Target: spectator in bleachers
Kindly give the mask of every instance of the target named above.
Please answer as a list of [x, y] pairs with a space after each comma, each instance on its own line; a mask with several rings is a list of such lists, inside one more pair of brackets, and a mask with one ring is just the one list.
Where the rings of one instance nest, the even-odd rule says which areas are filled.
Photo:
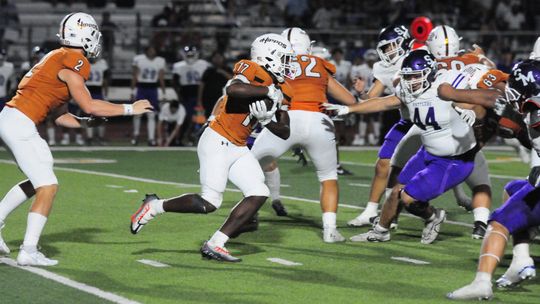
[[9, 101], [11, 90], [14, 85], [15, 77], [16, 76], [13, 63], [7, 61], [7, 55], [5, 50], [0, 48], [0, 111], [2, 110], [6, 102]]
[[322, 29], [328, 29], [333, 28], [334, 24], [334, 12], [328, 0], [323, 0], [320, 7], [317, 9], [312, 18], [312, 23], [315, 28]]
[[521, 7], [519, 3], [513, 3], [511, 6], [510, 10], [506, 11], [507, 12], [503, 15], [504, 17], [504, 21], [506, 22], [508, 31], [509, 30], [518, 30], [522, 29], [525, 21], [525, 16], [521, 9]]
[[249, 12], [251, 16], [251, 25], [254, 26], [264, 26], [262, 27], [275, 26], [273, 27], [284, 25], [282, 14], [280, 10], [276, 5], [273, 0], [262, 0], [260, 3], [256, 4], [249, 8]]
[[336, 71], [335, 76], [336, 80], [349, 89], [350, 83], [349, 77], [352, 65], [351, 62], [344, 59], [344, 53], [343, 49], [339, 48], [334, 48], [332, 51], [332, 59], [329, 61], [336, 66]]
[[211, 57], [211, 66], [207, 68], [202, 77], [199, 88], [197, 104], [203, 107], [205, 111], [205, 117], [209, 117], [216, 102], [223, 94], [223, 89], [227, 81], [232, 78], [233, 74], [231, 69], [225, 65], [225, 60], [223, 56], [219, 51], [215, 51]]
[[6, 43], [10, 42], [17, 41], [19, 37], [19, 18], [17, 8], [14, 4], [7, 0], [0, 0], [0, 48], [7, 47]]
[[185, 46], [183, 50], [183, 60], [175, 63], [172, 70], [173, 76], [173, 85], [179, 100], [184, 106], [186, 110], [187, 119], [187, 123], [183, 125], [181, 132], [181, 138], [183, 141], [185, 137], [187, 142], [192, 142], [192, 138], [186, 138], [191, 136], [191, 129], [192, 125], [191, 121], [198, 98], [199, 88], [201, 81], [201, 77], [210, 64], [205, 60], [199, 58], [199, 53], [197, 47], [193, 46]]
[[164, 104], [161, 109], [158, 119], [157, 133], [158, 145], [166, 147], [171, 146], [177, 146], [181, 145], [180, 138], [180, 130], [185, 120], [186, 116], [186, 112], [184, 107], [176, 100]]
[[305, 19], [309, 17], [309, 5], [308, 0], [288, 0], [285, 9], [285, 14], [286, 22], [287, 26], [297, 26], [302, 27], [306, 24]]
[[115, 33], [118, 28], [116, 24], [111, 21], [111, 17], [110, 12], [104, 11], [102, 14], [102, 20], [100, 28], [102, 35], [102, 39], [103, 55], [112, 66], [114, 61], [114, 57], [113, 53], [115, 42]]

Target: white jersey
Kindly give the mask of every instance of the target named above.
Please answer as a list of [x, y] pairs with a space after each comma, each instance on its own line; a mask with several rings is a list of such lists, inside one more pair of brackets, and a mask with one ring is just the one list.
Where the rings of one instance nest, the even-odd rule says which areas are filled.
[[180, 79], [180, 85], [182, 86], [195, 85], [199, 85], [201, 79], [203, 74], [210, 65], [207, 61], [201, 59], [197, 59], [196, 61], [190, 64], [186, 61], [182, 61], [176, 62], [173, 66], [172, 73], [178, 75]]
[[174, 113], [171, 112], [170, 107], [170, 103], [165, 103], [161, 108], [161, 110], [159, 114], [159, 121], [164, 121], [170, 123], [175, 123], [175, 121], [177, 125], [182, 125], [185, 119], [186, 115], [186, 111], [183, 105], [179, 104], [178, 110]]
[[405, 56], [402, 56], [397, 62], [391, 65], [386, 63], [382, 61], [376, 62], [373, 67], [373, 77], [381, 82], [385, 87], [385, 93], [389, 95], [395, 93], [394, 81], [399, 78], [399, 72], [401, 68], [403, 60], [404, 60]]
[[159, 74], [160, 71], [165, 69], [165, 59], [161, 57], [157, 56], [150, 60], [145, 54], [141, 54], [134, 57], [133, 62], [133, 66], [139, 68], [139, 73], [137, 77], [137, 83], [157, 83]]
[[5, 61], [1, 66], [0, 64], [0, 98], [4, 98], [7, 94], [9, 89], [7, 86], [8, 85], [8, 81], [12, 80], [12, 79], [14, 75], [14, 67], [13, 63]]
[[357, 78], [362, 78], [365, 82], [365, 87], [369, 89], [372, 85], [374, 81], [373, 72], [372, 68], [370, 68], [368, 64], [364, 63], [364, 64], [352, 66], [350, 74], [350, 79], [353, 80]]
[[467, 87], [467, 80], [460, 81], [464, 76], [458, 71], [452, 71], [442, 70], [437, 73], [435, 80], [428, 89], [417, 98], [411, 100], [407, 100], [399, 84], [396, 90], [397, 95], [405, 104], [410, 112], [413, 123], [421, 129], [421, 138], [426, 151], [434, 155], [442, 157], [448, 157], [462, 154], [472, 149], [476, 144], [473, 129], [464, 121], [460, 117], [453, 107], [451, 101], [445, 101], [439, 98], [437, 92], [439, 85], [446, 83], [453, 84], [454, 87], [460, 89]]
[[88, 80], [86, 81], [86, 85], [91, 86], [97, 86], [102, 87], [105, 74], [105, 73], [108, 69], [108, 65], [105, 59], [100, 59], [96, 62], [91, 64], [90, 74]]
[[350, 74], [351, 69], [352, 65], [350, 61], [345, 60], [341, 60], [339, 64], [338, 64], [333, 60], [331, 60], [330, 63], [334, 64], [336, 68], [336, 72], [334, 75], [335, 79], [344, 86], [347, 85], [347, 81]]

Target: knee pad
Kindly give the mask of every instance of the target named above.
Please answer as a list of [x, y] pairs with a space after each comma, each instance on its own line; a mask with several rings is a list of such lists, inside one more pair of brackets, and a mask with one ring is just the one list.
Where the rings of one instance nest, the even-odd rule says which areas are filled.
[[29, 198], [33, 197], [36, 193], [35, 189], [31, 182], [28, 180], [22, 182], [18, 185], [28, 198]]
[[[204, 189], [201, 196], [205, 203], [201, 203], [208, 207], [208, 204], [209, 205], [213, 207], [215, 207], [214, 208], [213, 212], [215, 209], [219, 209], [222, 203], [223, 199], [223, 194], [213, 190], [209, 189]], [[210, 212], [209, 208], [207, 208], [207, 212]]]

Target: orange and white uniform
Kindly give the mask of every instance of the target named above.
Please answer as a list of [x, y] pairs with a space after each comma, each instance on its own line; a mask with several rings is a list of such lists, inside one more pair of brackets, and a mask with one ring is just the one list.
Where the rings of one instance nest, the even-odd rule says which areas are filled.
[[466, 66], [470, 64], [480, 64], [480, 58], [476, 55], [472, 53], [466, 53], [459, 56], [446, 58], [437, 60], [439, 69], [443, 69], [462, 70]]
[[[216, 111], [215, 118], [201, 136], [197, 149], [200, 166], [200, 181], [202, 188], [202, 197], [217, 208], [221, 206], [223, 193], [225, 190], [228, 179], [240, 189], [245, 197], [254, 196], [269, 196], [269, 189], [264, 183], [264, 175], [258, 161], [251, 152], [246, 145], [246, 141], [257, 122], [250, 114], [248, 104], [262, 98], [253, 98], [253, 100], [241, 100], [225, 95]], [[290, 102], [292, 92], [286, 83], [278, 85], [269, 72], [253, 61], [241, 60], [234, 67], [234, 79], [244, 83], [259, 86], [268, 86], [274, 83], [281, 88], [284, 95], [284, 103]]]
[[50, 111], [69, 101], [70, 96], [67, 84], [58, 79], [58, 73], [64, 69], [69, 69], [79, 74], [87, 81], [90, 71], [90, 64], [84, 55], [76, 50], [67, 48], [60, 48], [49, 53], [24, 76], [20, 83], [16, 94], [0, 114], [0, 136], [13, 153], [19, 167], [36, 188], [46, 185], [58, 184], [53, 171], [53, 158], [47, 143], [40, 136], [35, 126], [43, 121]]
[[279, 157], [294, 146], [302, 146], [308, 153], [316, 168], [318, 178], [320, 182], [327, 180], [337, 180], [337, 154], [335, 144], [334, 124], [330, 118], [322, 112], [320, 105], [327, 102], [327, 94], [328, 81], [334, 74], [336, 70], [335, 66], [322, 58], [310, 55], [297, 55], [296, 78], [287, 82], [292, 88], [294, 92], [289, 112], [291, 134], [287, 140], [283, 140], [264, 128], [255, 141], [252, 152], [263, 165]]

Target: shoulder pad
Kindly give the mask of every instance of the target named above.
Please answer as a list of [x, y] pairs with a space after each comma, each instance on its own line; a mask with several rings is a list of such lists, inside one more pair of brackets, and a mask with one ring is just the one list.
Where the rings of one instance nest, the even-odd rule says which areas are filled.
[[526, 113], [531, 111], [540, 109], [540, 96], [536, 96], [528, 99], [524, 102], [521, 108], [522, 108], [522, 112]]

